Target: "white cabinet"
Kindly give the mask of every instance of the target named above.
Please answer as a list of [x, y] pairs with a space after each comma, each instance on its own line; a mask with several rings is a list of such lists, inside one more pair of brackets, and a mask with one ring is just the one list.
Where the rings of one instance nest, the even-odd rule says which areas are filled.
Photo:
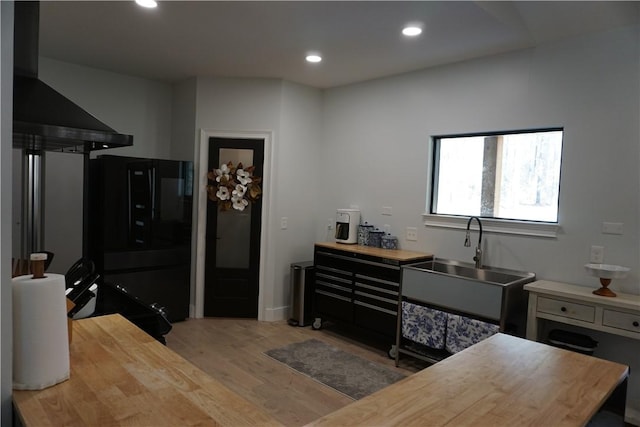
[[606, 297], [594, 295], [591, 288], [557, 282], [545, 281], [538, 281], [526, 284], [523, 288], [529, 292], [529, 300], [527, 326], [527, 339], [538, 340], [540, 322], [546, 319], [640, 340], [640, 295], [633, 295], [618, 293], [618, 297]]
[[632, 332], [638, 338], [640, 338], [640, 313], [631, 313], [609, 309], [605, 309], [603, 312], [603, 326], [617, 328], [623, 331]]
[[579, 320], [592, 323], [595, 321], [595, 307], [590, 305], [580, 304], [561, 299], [541, 297], [538, 297], [538, 312]]

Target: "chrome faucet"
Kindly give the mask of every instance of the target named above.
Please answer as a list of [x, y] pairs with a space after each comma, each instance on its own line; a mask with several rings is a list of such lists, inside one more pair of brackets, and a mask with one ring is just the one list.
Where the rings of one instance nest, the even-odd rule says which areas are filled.
[[482, 234], [482, 226], [481, 222], [479, 218], [475, 216], [471, 216], [468, 221], [466, 229], [466, 236], [464, 244], [465, 247], [471, 247], [470, 240], [470, 224], [474, 218], [478, 223], [479, 229], [479, 237], [477, 246], [475, 250], [475, 256], [472, 258], [475, 262], [475, 268], [482, 268], [482, 252], [481, 248]]

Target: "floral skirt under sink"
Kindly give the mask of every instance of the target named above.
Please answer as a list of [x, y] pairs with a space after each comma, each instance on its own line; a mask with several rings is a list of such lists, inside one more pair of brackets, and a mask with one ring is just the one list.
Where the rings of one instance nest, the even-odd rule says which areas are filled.
[[499, 326], [497, 325], [466, 317], [449, 313], [404, 301], [402, 301], [402, 337], [412, 341], [436, 349], [445, 349], [451, 353], [456, 353], [499, 332]]

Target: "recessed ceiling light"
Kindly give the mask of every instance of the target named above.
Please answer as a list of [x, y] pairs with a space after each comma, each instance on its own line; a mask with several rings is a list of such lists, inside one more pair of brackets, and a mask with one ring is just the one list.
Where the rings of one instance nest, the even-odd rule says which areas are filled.
[[322, 57], [320, 55], [316, 54], [308, 54], [305, 59], [306, 59], [307, 62], [316, 63], [320, 62], [322, 61]]
[[154, 0], [135, 0], [136, 4], [137, 4], [142, 7], [149, 8], [153, 8], [157, 7], [157, 2]]
[[403, 28], [402, 32], [405, 36], [409, 36], [412, 37], [420, 35], [422, 32], [422, 28], [418, 26], [414, 25], [411, 25], [404, 28]]

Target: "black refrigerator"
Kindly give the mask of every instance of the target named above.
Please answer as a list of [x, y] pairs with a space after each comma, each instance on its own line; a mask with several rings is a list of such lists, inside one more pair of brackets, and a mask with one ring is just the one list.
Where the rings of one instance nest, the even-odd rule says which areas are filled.
[[89, 161], [88, 176], [85, 235], [85, 253], [95, 264], [97, 272], [101, 275], [103, 282], [117, 286], [147, 304], [162, 307], [168, 320], [172, 322], [186, 319], [189, 315], [193, 177], [193, 162], [102, 155]]

